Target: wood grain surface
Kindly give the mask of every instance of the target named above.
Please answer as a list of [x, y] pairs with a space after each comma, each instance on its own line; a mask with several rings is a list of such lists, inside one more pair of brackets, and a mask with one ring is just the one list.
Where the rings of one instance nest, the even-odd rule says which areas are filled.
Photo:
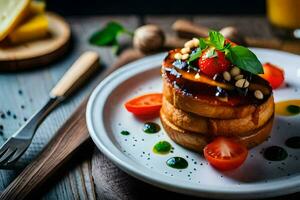
[[[86, 108], [88, 100], [88, 95], [76, 110], [57, 132], [36, 159], [25, 168], [0, 195], [0, 199], [6, 200], [15, 199], [21, 200], [26, 198], [41, 188], [41, 185], [49, 179], [53, 174], [57, 173], [58, 169], [64, 165], [84, 144], [91, 141], [87, 128], [85, 116], [86, 112]], [[58, 97], [66, 97], [71, 87], [65, 88], [60, 88], [69, 84], [70, 79], [76, 79], [80, 78], [85, 79], [81, 76], [87, 76], [78, 73], [94, 72], [96, 67], [98, 66], [99, 58], [97, 54], [93, 51], [88, 51], [80, 56], [54, 88], [51, 92], [51, 95]], [[97, 84], [103, 80], [111, 73], [120, 67], [136, 59], [141, 55], [140, 52], [133, 49], [127, 49], [119, 56], [117, 61], [109, 68], [105, 70], [97, 80]], [[81, 71], [78, 72], [78, 67], [82, 67]], [[75, 84], [77, 85], [79, 81]]]
[[[74, 45], [71, 53], [58, 62], [38, 70], [19, 73], [0, 74], [0, 93], [3, 98], [5, 97], [5, 101], [0, 101], [0, 109], [6, 118], [2, 118], [0, 113], [0, 123], [3, 127], [1, 140], [3, 141], [7, 137], [14, 132], [33, 111], [39, 108], [47, 98], [47, 93], [53, 86], [79, 54], [85, 50], [95, 50], [99, 52], [103, 61], [103, 65], [110, 66], [116, 59], [110, 48], [100, 48], [89, 45], [87, 41], [89, 36], [96, 30], [105, 25], [106, 22], [113, 20], [121, 22], [122, 24], [132, 30], [138, 26], [140, 21], [158, 24], [167, 32], [172, 36], [171, 25], [176, 19], [181, 18], [191, 19], [195, 22], [217, 29], [229, 25], [236, 25], [246, 36], [264, 39], [275, 39], [266, 20], [264, 17], [230, 17], [220, 16], [214, 17], [198, 16], [194, 17], [188, 16], [146, 16], [141, 21], [138, 17], [132, 16], [119, 16], [111, 17], [105, 16], [103, 17], [73, 17], [68, 19], [71, 25], [74, 36]], [[57, 174], [50, 180], [43, 184], [41, 189], [35, 192], [31, 199], [148, 199], [152, 198], [160, 199], [163, 195], [168, 197], [168, 199], [194, 199], [194, 198], [174, 193], [168, 192], [142, 182], [128, 175], [119, 169], [106, 158], [99, 150], [89, 143], [86, 147], [76, 153], [73, 159]], [[6, 170], [0, 170], [0, 190], [3, 190], [21, 171], [24, 167], [40, 154], [42, 148], [49, 142], [53, 135], [65, 121], [89, 92], [90, 92], [95, 80], [93, 80], [88, 85], [53, 113], [48, 118], [40, 128], [35, 137], [32, 144], [24, 156], [18, 164], [18, 169], [8, 171]], [[299, 199], [299, 193], [273, 199]], [[11, 111], [9, 116], [7, 111]]]

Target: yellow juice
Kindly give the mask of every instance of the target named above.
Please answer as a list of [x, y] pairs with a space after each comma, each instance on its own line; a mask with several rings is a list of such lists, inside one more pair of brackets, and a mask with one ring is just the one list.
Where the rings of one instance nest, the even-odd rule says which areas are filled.
[[300, 0], [267, 0], [267, 12], [268, 18], [272, 25], [282, 28], [291, 29], [296, 29], [300, 28]]

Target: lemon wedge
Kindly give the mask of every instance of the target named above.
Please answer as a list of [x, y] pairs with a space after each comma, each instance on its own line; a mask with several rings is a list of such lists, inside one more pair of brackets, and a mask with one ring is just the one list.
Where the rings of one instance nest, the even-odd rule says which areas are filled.
[[18, 43], [25, 42], [33, 40], [40, 39], [46, 36], [48, 32], [48, 20], [46, 15], [44, 14], [40, 14], [32, 17], [23, 23], [19, 26], [12, 32], [8, 36], [11, 42], [14, 43]]
[[0, 41], [4, 39], [14, 28], [24, 16], [25, 16], [28, 9], [27, 9], [30, 3], [30, 0], [0, 0]]

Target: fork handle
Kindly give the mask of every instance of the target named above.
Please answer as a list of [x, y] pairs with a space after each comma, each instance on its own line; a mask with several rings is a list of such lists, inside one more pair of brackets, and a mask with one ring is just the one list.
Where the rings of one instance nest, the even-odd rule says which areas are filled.
[[60, 98], [64, 98], [71, 94], [74, 90], [78, 88], [85, 79], [90, 76], [92, 72], [94, 72], [99, 65], [99, 57], [97, 53], [93, 51], [87, 51], [81, 55], [64, 75], [52, 90], [51, 89], [50, 96], [53, 98], [57, 97]]

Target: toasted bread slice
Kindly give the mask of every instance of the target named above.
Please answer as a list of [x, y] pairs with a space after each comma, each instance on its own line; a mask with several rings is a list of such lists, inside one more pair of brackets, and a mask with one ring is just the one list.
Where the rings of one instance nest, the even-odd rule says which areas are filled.
[[253, 130], [257, 129], [265, 124], [272, 116], [274, 112], [274, 101], [272, 95], [265, 103], [258, 107], [254, 113], [243, 118], [237, 119], [219, 119], [202, 117], [198, 115], [191, 113], [186, 112], [180, 109], [174, 107], [169, 101], [164, 98], [163, 99], [162, 109], [167, 119], [175, 125], [185, 130], [186, 130], [207, 135], [232, 136], [246, 136], [251, 134]]
[[181, 89], [173, 87], [166, 79], [167, 78], [163, 77], [163, 94], [166, 99], [173, 105], [177, 108], [200, 116], [212, 118], [223, 119], [235, 119], [244, 118], [257, 112], [257, 110], [261, 110], [261, 107], [265, 106], [266, 102], [274, 101], [272, 95], [261, 104], [258, 105], [254, 104], [249, 104], [236, 106], [232, 106], [214, 103], [215, 100], [207, 97], [203, 98], [196, 98], [192, 96], [186, 95]]
[[163, 110], [161, 110], [160, 113], [160, 119], [163, 127], [166, 132], [172, 140], [181, 145], [189, 149], [190, 149], [201, 152], [200, 151], [207, 145], [211, 138], [210, 139], [207, 135], [205, 136], [201, 134], [192, 133], [178, 127], [172, 123], [167, 119], [165, 113], [164, 115]]
[[[203, 149], [207, 143], [213, 139], [213, 137], [206, 136], [182, 129], [170, 122], [167, 118], [162, 109], [160, 113], [160, 118], [164, 129], [171, 139], [177, 143], [184, 147], [198, 152], [202, 152]], [[251, 148], [259, 144], [260, 144], [268, 138], [270, 134], [272, 129], [273, 119], [273, 115], [263, 126], [258, 129], [253, 131], [251, 135], [243, 137], [233, 137], [243, 144], [248, 148]]]

